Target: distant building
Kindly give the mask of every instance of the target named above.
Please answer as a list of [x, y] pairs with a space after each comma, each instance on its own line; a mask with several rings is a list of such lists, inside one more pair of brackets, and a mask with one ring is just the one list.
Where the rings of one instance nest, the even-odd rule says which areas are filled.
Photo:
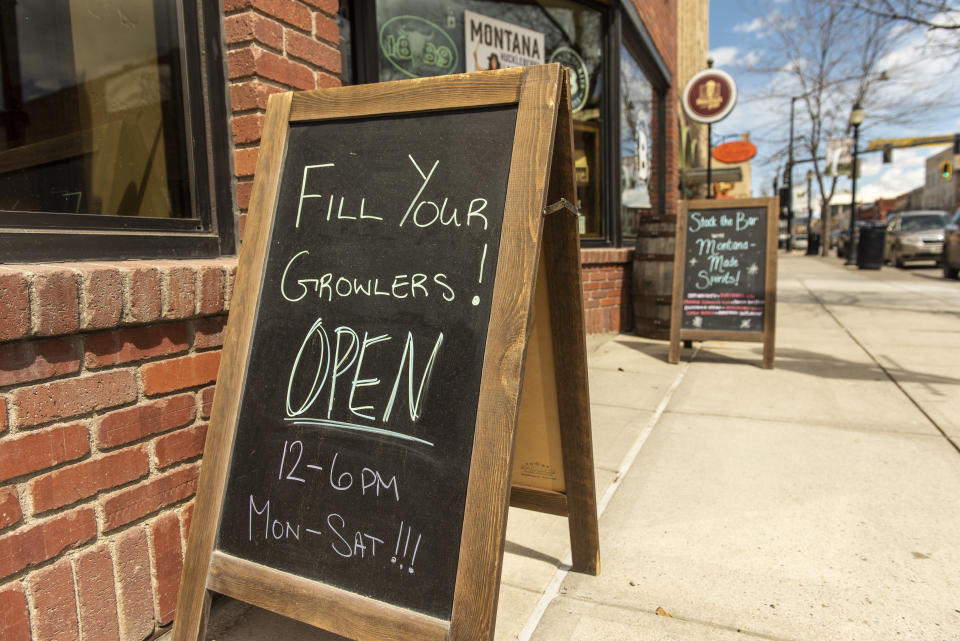
[[[676, 84], [678, 97], [682, 95], [683, 89], [693, 76], [706, 68], [709, 48], [709, 0], [677, 0], [677, 55]], [[678, 104], [678, 132], [680, 136], [678, 157], [679, 169], [684, 170], [706, 167], [708, 148], [707, 132], [708, 126], [690, 119]], [[688, 196], [703, 198], [706, 194], [705, 184], [692, 187]]]
[[899, 201], [899, 197], [897, 198], [877, 199], [874, 203], [863, 205], [858, 207], [857, 220], [870, 221], [878, 221], [885, 222], [890, 213], [896, 211], [901, 211], [897, 206]]
[[[921, 207], [909, 207], [913, 209], [939, 209], [951, 212], [955, 211], [960, 203], [960, 182], [956, 175], [957, 164], [960, 156], [953, 153], [953, 147], [949, 147], [927, 159], [926, 164], [926, 172]], [[942, 164], [948, 161], [951, 165], [951, 175], [948, 180], [941, 177]]]
[[[851, 203], [851, 194], [848, 192], [842, 192], [834, 195], [826, 209], [829, 220], [829, 230], [845, 229], [849, 227]], [[858, 212], [862, 207], [864, 203], [858, 201]]]
[[900, 195], [895, 198], [896, 203], [893, 211], [897, 211], [895, 212], [923, 209], [923, 203], [924, 187], [922, 186]]

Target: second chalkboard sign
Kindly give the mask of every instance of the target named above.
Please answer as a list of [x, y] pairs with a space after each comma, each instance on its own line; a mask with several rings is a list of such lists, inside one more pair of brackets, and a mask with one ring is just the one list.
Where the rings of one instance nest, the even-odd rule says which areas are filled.
[[772, 367], [775, 322], [777, 227], [775, 199], [727, 200], [684, 201], [678, 219], [672, 308], [670, 362], [678, 361], [680, 340], [712, 340], [761, 341], [764, 345], [763, 367]]

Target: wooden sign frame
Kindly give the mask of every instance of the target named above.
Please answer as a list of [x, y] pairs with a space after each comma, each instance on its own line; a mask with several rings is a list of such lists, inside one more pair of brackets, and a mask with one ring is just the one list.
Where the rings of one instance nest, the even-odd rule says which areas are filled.
[[[493, 637], [509, 503], [569, 517], [575, 570], [596, 574], [598, 566], [598, 534], [587, 380], [583, 306], [576, 216], [565, 214], [575, 200], [572, 130], [566, 71], [558, 64], [270, 96], [250, 206], [250, 220], [244, 240], [185, 559], [172, 640], [193, 641], [203, 638], [212, 590], [352, 639], [404, 641], [424, 640], [487, 641]], [[231, 555], [217, 549], [218, 531], [251, 350], [259, 292], [263, 281], [291, 123], [500, 106], [518, 106], [491, 315], [487, 331], [452, 612], [449, 622]], [[511, 470], [524, 371], [526, 350], [532, 327], [535, 286], [549, 288], [549, 307], [536, 312], [549, 316], [556, 371], [538, 373], [555, 377], [566, 487], [563, 492], [511, 488]], [[545, 265], [546, 283], [536, 281], [540, 264]]]
[[[761, 342], [763, 346], [762, 367], [767, 370], [774, 367], [775, 350], [778, 232], [778, 207], [776, 198], [752, 198], [748, 199], [698, 200], [681, 201], [679, 214], [677, 218], [670, 333], [669, 363], [679, 363], [681, 341], [710, 340]], [[766, 207], [766, 245], [764, 253], [765, 276], [764, 291], [764, 331], [704, 330], [685, 329], [681, 327], [686, 263], [686, 246], [688, 213], [692, 210], [701, 211], [754, 208]]]

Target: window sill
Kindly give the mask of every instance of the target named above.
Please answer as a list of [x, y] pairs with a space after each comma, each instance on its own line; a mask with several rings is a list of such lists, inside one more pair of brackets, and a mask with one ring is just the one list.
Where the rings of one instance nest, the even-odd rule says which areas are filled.
[[229, 310], [237, 262], [236, 257], [214, 259], [105, 261], [78, 263], [36, 263], [0, 266], [0, 342], [30, 338], [54, 336], [215, 315]]
[[631, 262], [633, 257], [634, 252], [634, 248], [581, 248], [580, 253], [581, 265], [610, 264], [622, 264]]

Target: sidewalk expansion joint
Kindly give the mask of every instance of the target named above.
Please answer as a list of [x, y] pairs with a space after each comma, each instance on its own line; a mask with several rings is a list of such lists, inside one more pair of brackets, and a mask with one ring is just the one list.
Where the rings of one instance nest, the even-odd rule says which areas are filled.
[[875, 356], [840, 320], [816, 293], [801, 278], [800, 282], [807, 291], [813, 296], [823, 309], [850, 338], [874, 363], [900, 391], [959, 454], [960, 454], [960, 445], [950, 438], [946, 432], [909, 392], [899, 382], [891, 373]]
[[807, 419], [773, 418], [761, 416], [753, 416], [741, 414], [725, 414], [697, 411], [671, 410], [665, 413], [672, 416], [691, 416], [706, 417], [735, 420], [739, 419], [767, 423], [779, 424], [787, 426], [806, 426], [840, 430], [846, 432], [853, 432], [863, 434], [872, 434], [940, 439], [943, 435], [939, 432], [920, 432], [885, 429], [864, 428], [850, 425], [849, 423], [834, 423], [819, 421], [812, 421]]

